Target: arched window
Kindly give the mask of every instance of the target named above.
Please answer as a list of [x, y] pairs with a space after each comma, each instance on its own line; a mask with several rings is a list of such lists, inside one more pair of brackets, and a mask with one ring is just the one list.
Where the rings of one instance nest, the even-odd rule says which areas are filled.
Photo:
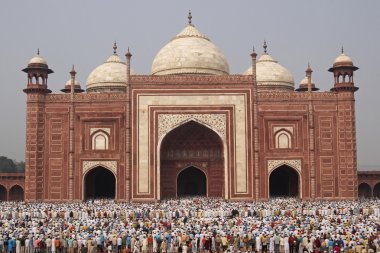
[[38, 78], [35, 74], [32, 78], [32, 83], [34, 84], [38, 84]]
[[42, 75], [37, 79], [40, 81], [38, 81], [40, 85], [44, 85], [45, 84], [43, 76]]
[[277, 132], [275, 136], [275, 144], [276, 148], [282, 149], [286, 149], [291, 148], [291, 134], [288, 132], [284, 130], [281, 130]]
[[94, 133], [92, 137], [92, 149], [95, 150], [108, 150], [109, 143], [109, 139], [107, 134], [101, 131], [97, 131], [99, 132]]

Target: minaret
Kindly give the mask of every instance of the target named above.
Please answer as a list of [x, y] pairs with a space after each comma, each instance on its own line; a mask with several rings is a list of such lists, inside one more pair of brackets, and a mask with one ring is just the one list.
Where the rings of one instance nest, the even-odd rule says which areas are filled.
[[358, 67], [354, 66], [352, 61], [350, 57], [344, 54], [344, 51], [342, 46], [341, 53], [335, 60], [332, 67], [328, 70], [334, 74], [334, 87], [330, 90], [333, 91], [350, 91], [354, 92], [358, 90], [359, 88], [354, 86], [353, 76], [355, 71], [359, 69]]
[[28, 63], [28, 65], [26, 69], [25, 67], [22, 71], [28, 74], [28, 81], [27, 86], [28, 87], [23, 90], [25, 93], [37, 93], [41, 94], [52, 93], [50, 92], [52, 91], [47, 88], [47, 83], [48, 75], [55, 72], [52, 71], [54, 70], [49, 69], [46, 60], [42, 57], [40, 55], [39, 48], [37, 51], [37, 55], [31, 59]]
[[68, 188], [69, 192], [68, 194], [69, 200], [73, 200], [74, 192], [74, 181], [75, 159], [75, 128], [74, 130], [75, 124], [75, 106], [74, 102], [75, 96], [74, 98], [75, 88], [75, 80], [76, 72], [73, 65], [72, 69], [70, 72], [71, 79], [70, 96], [70, 101], [69, 122], [69, 175]]
[[130, 181], [132, 176], [131, 173], [132, 164], [131, 159], [132, 159], [131, 152], [132, 141], [131, 124], [131, 118], [132, 112], [130, 108], [131, 108], [132, 104], [131, 97], [130, 76], [131, 70], [130, 66], [130, 62], [132, 55], [130, 52], [129, 47], [125, 55], [126, 57], [126, 84], [127, 86], [126, 91], [128, 94], [128, 99], [127, 103], [129, 103], [126, 109], [125, 135], [126, 140], [125, 153], [126, 153], [125, 160], [125, 175], [126, 175], [125, 179], [126, 197], [125, 195], [126, 200], [130, 200], [131, 198], [132, 186]]
[[45, 140], [45, 98], [47, 94], [51, 92], [48, 88], [47, 83], [48, 75], [54, 72], [48, 67], [46, 60], [40, 56], [38, 49], [37, 55], [30, 60], [27, 67], [23, 70], [27, 75], [27, 87], [23, 90], [27, 95], [26, 133], [26, 146], [25, 169], [25, 201], [32, 202], [44, 200], [44, 174], [45, 166], [44, 162]]
[[311, 198], [314, 199], [316, 195], [316, 184], [315, 161], [315, 143], [314, 112], [312, 88], [312, 81], [311, 76], [313, 71], [310, 67], [309, 63], [308, 66], [305, 72], [306, 72], [307, 82], [308, 82], [307, 86], [308, 98], [308, 127], [309, 131], [308, 135], [309, 143], [308, 153], [309, 161], [308, 160], [310, 175], [310, 186]]
[[334, 74], [334, 87], [330, 90], [336, 93], [337, 101], [337, 125], [338, 129], [337, 142], [338, 143], [336, 153], [337, 165], [334, 169], [334, 176], [335, 180], [334, 185], [334, 197], [342, 197], [354, 199], [358, 198], [357, 191], [357, 155], [356, 132], [355, 103], [355, 99], [354, 94], [359, 88], [355, 86], [353, 78], [354, 72], [360, 68], [354, 66], [353, 62], [350, 57], [345, 54], [342, 47], [341, 53], [334, 61], [333, 66], [328, 70]]
[[[256, 61], [257, 55], [253, 46], [253, 50], [251, 54], [252, 66], [252, 70], [253, 92], [253, 134], [254, 140], [253, 138], [254, 150], [254, 171], [255, 181], [254, 183], [255, 187], [254, 192], [255, 190], [255, 200], [258, 200], [259, 196], [259, 191], [260, 187], [259, 182], [260, 182], [259, 167], [259, 141], [258, 120], [258, 105], [257, 100], [258, 96], [257, 93], [256, 68]], [[266, 46], [266, 43], [264, 45]], [[266, 50], [266, 47], [264, 49]]]
[[129, 47], [128, 48], [126, 55], [125, 53], [126, 59], [126, 75], [127, 73], [126, 78], [127, 76], [126, 81], [127, 87], [130, 83], [130, 74], [131, 72], [130, 63], [132, 55], [130, 52]]

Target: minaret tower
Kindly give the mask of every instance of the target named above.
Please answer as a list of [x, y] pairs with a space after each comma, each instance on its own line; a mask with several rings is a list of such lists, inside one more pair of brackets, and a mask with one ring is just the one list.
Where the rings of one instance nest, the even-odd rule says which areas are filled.
[[41, 94], [50, 93], [52, 92], [47, 87], [47, 83], [48, 75], [55, 72], [52, 71], [54, 70], [49, 69], [46, 61], [42, 56], [41, 58], [39, 50], [38, 48], [37, 55], [31, 59], [28, 63], [28, 64], [27, 68], [23, 69], [22, 71], [28, 74], [28, 79], [27, 88], [23, 90], [26, 93], [37, 93]]
[[[259, 196], [259, 180], [260, 182], [259, 173], [259, 139], [258, 118], [258, 114], [257, 89], [256, 68], [257, 58], [257, 54], [255, 51], [254, 46], [251, 54], [252, 72], [253, 95], [253, 128], [254, 134], [253, 132], [254, 138], [254, 171], [255, 179], [254, 184], [255, 200], [258, 200]], [[265, 48], [264, 48], [266, 51], [266, 43], [264, 41]]]
[[132, 106], [130, 81], [131, 73], [131, 60], [132, 54], [130, 53], [129, 46], [128, 49], [125, 55], [126, 59], [126, 84], [127, 86], [126, 91], [129, 95], [128, 96], [128, 105], [126, 111], [126, 124], [125, 122], [126, 127], [125, 132], [126, 143], [126, 148], [125, 152], [126, 154], [125, 158], [126, 174], [125, 189], [126, 187], [126, 200], [130, 200], [131, 198], [132, 187], [131, 180], [132, 175], [131, 171], [132, 165], [132, 157], [131, 153], [132, 147], [132, 141], [131, 143], [132, 138], [131, 125], [132, 124], [131, 119], [132, 112], [131, 109]]
[[26, 72], [28, 78], [27, 87], [23, 90], [27, 95], [26, 135], [26, 146], [25, 169], [25, 200], [32, 202], [39, 201], [44, 199], [44, 171], [45, 167], [44, 160], [45, 121], [45, 100], [46, 94], [52, 92], [48, 88], [47, 83], [48, 75], [54, 72], [49, 68], [45, 59], [41, 57], [38, 50], [37, 55], [28, 62], [28, 67], [22, 70], [22, 71]]
[[330, 90], [333, 91], [350, 91], [354, 92], [358, 90], [358, 87], [355, 87], [354, 84], [353, 77], [354, 71], [358, 70], [359, 68], [353, 65], [353, 63], [350, 57], [344, 54], [344, 51], [342, 46], [341, 53], [335, 60], [332, 67], [328, 70], [334, 74], [334, 87]]
[[345, 54], [342, 47], [341, 54], [337, 57], [329, 71], [334, 74], [334, 87], [330, 90], [336, 93], [338, 106], [337, 107], [337, 117], [338, 135], [337, 152], [338, 162], [334, 172], [334, 176], [335, 180], [334, 185], [334, 197], [342, 197], [356, 199], [357, 197], [357, 160], [356, 129], [355, 106], [355, 100], [354, 93], [359, 89], [354, 84], [353, 77], [354, 71], [358, 70], [358, 67], [354, 66], [353, 62], [350, 57]]

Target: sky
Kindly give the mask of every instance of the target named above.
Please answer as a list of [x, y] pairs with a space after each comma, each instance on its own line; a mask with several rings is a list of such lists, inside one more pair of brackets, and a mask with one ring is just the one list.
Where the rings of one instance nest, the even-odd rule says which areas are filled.
[[25, 158], [25, 134], [26, 96], [21, 90], [27, 86], [27, 76], [22, 70], [36, 53], [38, 48], [50, 67], [56, 73], [49, 75], [48, 86], [54, 92], [58, 92], [70, 77], [69, 72], [73, 63], [77, 72], [77, 77], [83, 88], [91, 71], [106, 60], [113, 52], [112, 45], [115, 40], [118, 45], [118, 53], [122, 57], [129, 46], [133, 55], [131, 63], [133, 69], [139, 74], [150, 74], [152, 61], [159, 50], [187, 25], [188, 10], [192, 10], [193, 24], [215, 44], [222, 50], [230, 65], [230, 72], [236, 74], [242, 73], [250, 66], [250, 55], [253, 45], [261, 55], [263, 40], [267, 41], [269, 53], [293, 74], [296, 88], [305, 75], [305, 70], [309, 61], [314, 72], [312, 78], [320, 90], [329, 90], [333, 85], [333, 75], [328, 71], [343, 46], [345, 52], [360, 69], [355, 72], [354, 81], [359, 90], [355, 95], [356, 101], [358, 169], [380, 169], [380, 114], [378, 110], [380, 106], [380, 77], [379, 73], [380, 47], [380, 1], [335, 0], [307, 1], [301, 0], [255, 1], [201, 0], [183, 1], [173, 0], [149, 1], [141, 0], [137, 1], [115, 0], [110, 1], [90, 0], [68, 0], [62, 1], [40, 0], [15, 0], [0, 2], [0, 86], [0, 154], [19, 161]]

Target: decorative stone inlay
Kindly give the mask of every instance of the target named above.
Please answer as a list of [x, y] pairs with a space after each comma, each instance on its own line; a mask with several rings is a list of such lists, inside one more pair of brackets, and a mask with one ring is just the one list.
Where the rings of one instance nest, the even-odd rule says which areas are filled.
[[95, 167], [100, 166], [104, 167], [110, 170], [115, 174], [113, 175], [117, 175], [117, 162], [115, 161], [83, 161], [83, 167], [82, 165], [83, 171], [83, 175], [84, 175], [90, 170]]
[[106, 133], [110, 135], [111, 130], [109, 129], [111, 128], [90, 128], [90, 135], [91, 135], [95, 132], [100, 130], [105, 132]]
[[301, 160], [297, 159], [293, 160], [269, 160], [267, 161], [268, 167], [268, 175], [275, 169], [283, 165], [287, 165], [295, 169], [300, 173], [301, 173]]
[[289, 126], [287, 127], [274, 127], [273, 130], [274, 133], [278, 132], [278, 131], [283, 129], [286, 130], [292, 134], [293, 134], [293, 127]]
[[194, 120], [204, 124], [208, 126], [212, 129], [218, 132], [218, 133], [224, 141], [226, 138], [226, 114], [158, 114], [158, 137], [159, 139], [170, 131], [177, 126], [189, 121]]

